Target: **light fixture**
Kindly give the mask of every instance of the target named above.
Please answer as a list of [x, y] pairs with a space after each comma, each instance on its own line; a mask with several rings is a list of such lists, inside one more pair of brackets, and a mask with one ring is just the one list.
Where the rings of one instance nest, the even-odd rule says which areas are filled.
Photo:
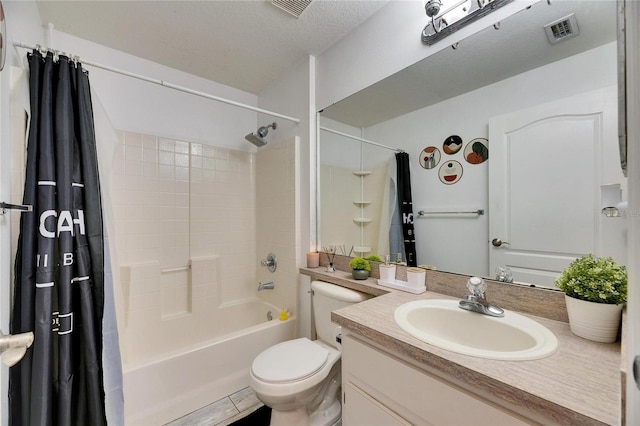
[[430, 21], [424, 28], [422, 32], [422, 40], [424, 44], [430, 45], [434, 43], [470, 23], [515, 0], [427, 0], [425, 3], [425, 12]]

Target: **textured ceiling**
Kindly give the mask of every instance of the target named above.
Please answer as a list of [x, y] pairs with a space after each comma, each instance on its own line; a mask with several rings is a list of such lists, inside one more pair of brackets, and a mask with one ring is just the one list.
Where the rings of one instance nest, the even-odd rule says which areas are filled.
[[309, 55], [318, 55], [380, 9], [388, 1], [360, 0], [313, 0], [298, 19], [264, 0], [204, 1], [67, 1], [44, 0], [37, 3], [43, 25], [53, 23], [56, 29], [73, 35], [251, 93], [258, 94], [289, 69], [303, 61]]

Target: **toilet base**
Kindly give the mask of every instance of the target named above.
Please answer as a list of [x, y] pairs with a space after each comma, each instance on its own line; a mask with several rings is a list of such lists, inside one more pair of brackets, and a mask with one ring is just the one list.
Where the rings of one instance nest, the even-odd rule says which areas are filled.
[[278, 411], [272, 409], [271, 416], [270, 426], [289, 426], [293, 425], [300, 426], [341, 426], [341, 404], [337, 399], [328, 410], [314, 412], [310, 416], [304, 408], [288, 411]]
[[341, 402], [336, 398], [331, 406], [323, 410], [318, 410], [310, 415], [310, 425], [315, 426], [341, 426]]
[[304, 407], [296, 410], [284, 411], [280, 411], [272, 409], [271, 417], [270, 426], [288, 426], [292, 425], [309, 426], [311, 425], [309, 415]]

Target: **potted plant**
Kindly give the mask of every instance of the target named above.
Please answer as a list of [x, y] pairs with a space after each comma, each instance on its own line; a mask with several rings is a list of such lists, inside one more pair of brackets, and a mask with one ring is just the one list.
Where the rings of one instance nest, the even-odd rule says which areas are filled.
[[373, 254], [374, 255], [370, 255], [365, 258], [366, 260], [371, 261], [382, 262], [382, 258], [377, 255]]
[[611, 257], [597, 258], [590, 254], [572, 262], [555, 281], [555, 285], [565, 293], [565, 297], [571, 330], [575, 335], [599, 342], [614, 342], [617, 338], [622, 308], [627, 299], [627, 274], [625, 266], [616, 263]]
[[350, 261], [349, 266], [352, 270], [353, 279], [360, 280], [368, 279], [371, 268], [369, 261], [361, 257], [355, 257]]

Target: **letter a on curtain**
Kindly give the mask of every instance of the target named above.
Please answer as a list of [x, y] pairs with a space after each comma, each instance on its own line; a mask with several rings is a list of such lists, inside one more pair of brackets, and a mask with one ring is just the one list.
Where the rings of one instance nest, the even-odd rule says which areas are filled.
[[102, 363], [102, 326], [104, 286], [104, 262], [102, 213], [92, 108], [88, 76], [80, 66], [62, 55], [57, 62], [49, 52], [44, 58], [37, 50], [29, 54], [31, 109], [23, 203], [33, 205], [33, 212], [21, 215], [19, 240], [15, 266], [14, 303], [11, 322], [11, 333], [34, 331], [35, 339], [22, 361], [11, 369], [9, 387], [10, 425], [106, 425]]
[[400, 211], [404, 244], [404, 249], [406, 260], [408, 266], [417, 266], [415, 243], [414, 222], [411, 187], [409, 159], [409, 155], [404, 152], [396, 153], [397, 173], [398, 201], [398, 206]]

